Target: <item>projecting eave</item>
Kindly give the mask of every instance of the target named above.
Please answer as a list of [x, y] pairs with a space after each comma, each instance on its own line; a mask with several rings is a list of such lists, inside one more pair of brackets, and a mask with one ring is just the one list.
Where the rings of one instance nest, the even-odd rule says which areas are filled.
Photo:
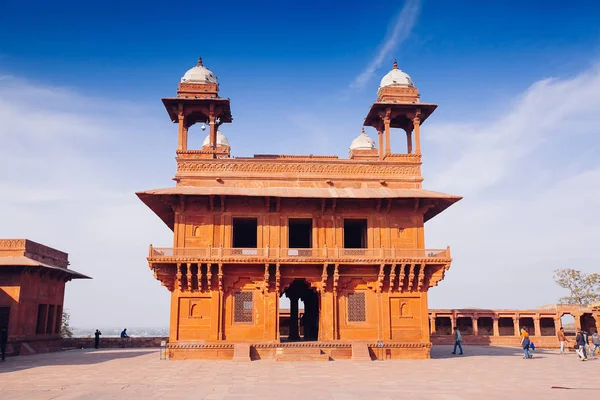
[[36, 268], [36, 267], [50, 270], [60, 272], [66, 273], [72, 279], [93, 279], [88, 276], [68, 268], [64, 268], [41, 262], [31, 258], [24, 256], [9, 256], [7, 257], [0, 257], [0, 268], [16, 267], [21, 268]]
[[[162, 101], [173, 123], [178, 121], [178, 114], [179, 104], [186, 105], [186, 109], [189, 110], [192, 115], [196, 120], [203, 121], [209, 119], [208, 110], [209, 104], [212, 103], [216, 105], [216, 114], [220, 119], [222, 123], [228, 123], [232, 122], [232, 118], [230, 106], [230, 100], [227, 98], [221, 98], [217, 97], [213, 98], [194, 98], [177, 97], [173, 98], [163, 98]], [[186, 115], [187, 120], [191, 115]]]
[[418, 110], [421, 112], [420, 121], [422, 125], [425, 121], [433, 112], [437, 108], [437, 104], [425, 103], [408, 103], [393, 101], [380, 101], [374, 103], [368, 113], [363, 124], [365, 126], [371, 126], [376, 128], [382, 123], [382, 117], [388, 108], [391, 108], [392, 112], [392, 117], [390, 123], [390, 127], [393, 128], [408, 129], [412, 131], [413, 127], [413, 121], [406, 116]]
[[339, 199], [408, 199], [433, 200], [434, 205], [425, 212], [425, 222], [463, 198], [458, 196], [420, 189], [376, 188], [334, 188], [288, 187], [247, 188], [218, 186], [205, 186], [201, 187], [189, 186], [177, 186], [177, 187], [158, 189], [135, 193], [139, 198], [151, 209], [172, 229], [174, 225], [174, 212], [170, 204], [176, 204], [172, 196], [228, 196], [288, 198]]

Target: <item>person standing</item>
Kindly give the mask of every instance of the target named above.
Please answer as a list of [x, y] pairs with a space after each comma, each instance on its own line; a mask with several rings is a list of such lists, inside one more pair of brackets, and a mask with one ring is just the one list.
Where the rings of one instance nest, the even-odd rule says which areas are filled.
[[97, 349], [99, 348], [99, 344], [101, 332], [97, 329], [96, 329], [95, 333], [95, 337], [94, 341], [95, 345], [94, 344], [95, 349]]
[[569, 341], [568, 340], [564, 332], [564, 328], [562, 327], [561, 327], [558, 332], [557, 335], [560, 345], [560, 354], [565, 354], [565, 343]]
[[458, 327], [455, 327], [454, 329], [455, 335], [454, 333], [455, 339], [454, 349], [452, 353], [452, 354], [456, 354], [457, 346], [460, 351], [459, 355], [463, 355], [463, 351], [461, 343], [462, 341], [462, 336], [459, 330], [458, 331]]
[[529, 351], [530, 343], [529, 335], [527, 331], [523, 326], [521, 329], [521, 335], [520, 333], [521, 340], [520, 342], [524, 352], [524, 359], [528, 359], [532, 358], [532, 357]]
[[577, 329], [577, 335], [575, 340], [577, 353], [580, 358], [581, 361], [586, 361], [587, 359], [585, 338], [581, 329]]
[[6, 346], [8, 341], [8, 337], [7, 330], [6, 328], [2, 328], [0, 332], [0, 341], [1, 361], [4, 362], [5, 360]]
[[594, 346], [593, 350], [592, 351], [592, 355], [595, 355], [598, 350], [599, 352], [600, 348], [600, 336], [597, 331], [592, 335], [592, 343]]

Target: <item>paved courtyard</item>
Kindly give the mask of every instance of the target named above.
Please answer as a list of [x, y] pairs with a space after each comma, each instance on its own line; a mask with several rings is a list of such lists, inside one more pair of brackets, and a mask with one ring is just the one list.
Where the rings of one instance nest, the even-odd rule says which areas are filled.
[[[377, 362], [332, 361], [328, 362], [289, 362], [257, 361], [250, 363], [195, 361], [160, 361], [159, 351], [154, 349], [104, 350], [74, 350], [58, 353], [8, 358], [6, 363], [0, 363], [0, 396], [1, 400], [16, 399], [232, 399], [261, 399], [274, 398], [286, 400], [303, 399], [311, 400], [324, 399], [346, 400], [353, 399], [426, 399], [430, 400], [489, 399], [591, 399], [600, 397], [600, 358], [579, 363], [574, 354], [563, 356], [551, 351], [537, 352], [533, 360], [523, 360], [518, 349], [483, 347], [466, 347], [464, 356], [450, 356], [451, 349], [446, 346], [435, 346], [432, 351], [433, 359]], [[571, 389], [553, 389], [552, 386], [561, 386]]]

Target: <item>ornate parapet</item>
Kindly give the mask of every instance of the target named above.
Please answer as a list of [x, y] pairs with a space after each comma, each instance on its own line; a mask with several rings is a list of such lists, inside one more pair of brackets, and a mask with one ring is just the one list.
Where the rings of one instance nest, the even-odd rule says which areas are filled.
[[178, 154], [176, 180], [191, 180], [200, 178], [210, 180], [223, 179], [236, 180], [261, 179], [267, 186], [269, 181], [288, 181], [292, 178], [301, 181], [318, 181], [322, 182], [331, 181], [354, 181], [367, 182], [372, 181], [377, 183], [384, 181], [388, 183], [401, 182], [422, 182], [420, 156], [412, 154], [401, 155], [394, 155], [393, 160], [381, 162], [361, 160], [341, 160], [327, 157], [319, 158], [306, 157], [302, 158], [281, 157], [277, 158], [219, 159], [204, 159], [191, 154]]
[[5, 256], [23, 256], [44, 263], [63, 268], [68, 268], [69, 262], [67, 253], [63, 252], [27, 239], [0, 239], [0, 257]]

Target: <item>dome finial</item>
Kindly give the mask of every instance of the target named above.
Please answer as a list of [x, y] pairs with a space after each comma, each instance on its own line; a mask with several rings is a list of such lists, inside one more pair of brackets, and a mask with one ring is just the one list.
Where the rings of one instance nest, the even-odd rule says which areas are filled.
[[398, 69], [398, 65], [396, 60], [395, 58], [393, 65], [393, 69]]
[[363, 125], [361, 133], [362, 135], [366, 135], [365, 130]]
[[203, 66], [202, 58], [200, 57], [199, 56], [197, 66]]

